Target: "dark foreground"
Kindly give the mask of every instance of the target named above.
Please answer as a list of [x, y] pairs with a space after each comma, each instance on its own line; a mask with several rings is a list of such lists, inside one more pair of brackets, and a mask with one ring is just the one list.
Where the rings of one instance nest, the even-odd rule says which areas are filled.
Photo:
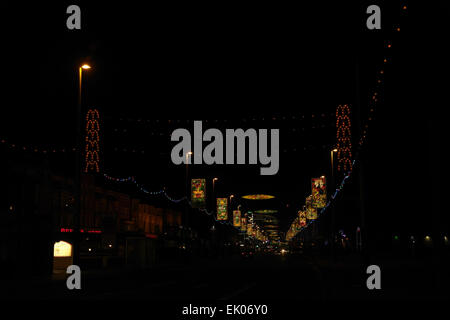
[[347, 256], [334, 262], [328, 257], [297, 255], [273, 255], [271, 256], [259, 256], [249, 259], [234, 257], [192, 261], [183, 265], [163, 265], [148, 269], [115, 269], [82, 271], [82, 286], [80, 290], [68, 290], [66, 286], [66, 274], [61, 274], [45, 278], [13, 277], [2, 281], [2, 299], [47, 299], [80, 300], [135, 299], [178, 301], [193, 303], [203, 301], [215, 302], [240, 301], [329, 300], [360, 300], [449, 299], [450, 278], [448, 264], [441, 264], [441, 268], [436, 268], [433, 264], [410, 259], [377, 259], [381, 270], [381, 290], [368, 290], [366, 284], [367, 276], [366, 271], [367, 266], [357, 256]]

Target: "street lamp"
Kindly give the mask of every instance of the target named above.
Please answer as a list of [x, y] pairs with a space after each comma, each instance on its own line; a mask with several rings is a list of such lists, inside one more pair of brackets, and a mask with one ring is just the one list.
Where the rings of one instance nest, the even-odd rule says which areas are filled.
[[88, 70], [92, 68], [87, 64], [84, 64], [79, 67], [79, 83], [77, 111], [76, 132], [76, 169], [74, 182], [76, 211], [74, 224], [75, 226], [73, 251], [74, 251], [73, 258], [74, 256], [74, 264], [79, 264], [80, 238], [80, 230], [81, 202], [81, 154], [82, 150], [81, 145], [81, 124], [82, 102], [82, 76], [83, 70]]
[[231, 211], [231, 202], [233, 197], [234, 199], [234, 195], [233, 194], [229, 196], [229, 207]]
[[[191, 156], [191, 159], [193, 153], [190, 151], [186, 153], [186, 198], [188, 201], [189, 197], [189, 177], [188, 172], [189, 156]], [[189, 223], [188, 210], [188, 203], [186, 203], [186, 226], [187, 228]]]
[[[333, 203], [331, 209], [332, 213], [331, 226], [331, 242], [332, 254], [334, 260], [335, 258], [335, 231], [334, 233], [335, 225], [335, 203]], [[334, 195], [335, 190], [334, 167], [334, 152], [338, 152], [338, 149], [334, 148], [336, 149], [331, 150], [330, 155], [331, 153], [331, 180], [332, 192]]]
[[213, 195], [214, 197], [215, 183], [218, 179], [217, 177], [216, 177], [212, 179], [213, 189]]
[[339, 150], [335, 148], [336, 149], [334, 149], [330, 151], [331, 157], [331, 172], [333, 178], [334, 175], [334, 161], [333, 161], [334, 159], [333, 154]]

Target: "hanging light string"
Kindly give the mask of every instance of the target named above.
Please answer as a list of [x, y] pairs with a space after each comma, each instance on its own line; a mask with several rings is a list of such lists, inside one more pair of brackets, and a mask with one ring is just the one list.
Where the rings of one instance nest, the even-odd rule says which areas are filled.
[[[321, 208], [318, 212], [317, 218], [313, 220], [307, 220], [307, 221], [306, 225], [296, 230], [296, 226], [298, 217], [296, 214], [296, 216], [291, 224], [289, 229], [287, 233], [285, 234], [287, 235], [289, 234], [290, 236], [288, 240], [288, 236], [286, 236], [286, 240], [288, 241], [293, 238], [297, 234], [305, 230], [311, 225], [317, 221], [326, 211], [327, 209], [332, 203], [336, 198], [340, 191], [342, 191], [347, 180], [351, 177], [352, 171], [348, 171], [346, 175], [344, 177], [339, 185], [339, 187], [337, 187], [325, 206], [325, 207]], [[352, 167], [354, 167], [356, 160], [352, 160]], [[292, 235], [293, 230], [296, 232]]]
[[11, 142], [6, 138], [0, 138], [0, 144], [14, 151], [32, 152], [34, 153], [45, 154], [60, 153], [64, 153], [75, 152], [77, 148], [54, 147], [46, 146], [48, 147], [43, 146], [31, 145], [19, 144]]
[[[172, 197], [168, 195], [164, 188], [158, 191], [149, 191], [142, 185], [137, 182], [134, 177], [130, 176], [125, 178], [121, 178], [113, 177], [105, 173], [103, 175], [107, 180], [120, 183], [130, 182], [134, 184], [140, 191], [150, 196], [163, 195], [165, 198], [173, 203], [180, 203], [187, 200], [187, 204], [192, 208], [193, 208], [191, 201], [185, 196], [177, 199]], [[229, 225], [234, 226], [230, 221], [217, 220], [213, 212], [209, 212], [207, 209], [201, 208], [195, 208], [209, 216], [212, 216], [215, 221], [225, 225]]]
[[[243, 122], [266, 121], [280, 121], [314, 119], [319, 119], [328, 117], [330, 118], [334, 116], [335, 113], [323, 112], [321, 113], [315, 113], [308, 115], [302, 114], [304, 115], [282, 116], [266, 116], [248, 117], [238, 118], [239, 122]], [[179, 120], [168, 119], [166, 120], [156, 119], [128, 118], [120, 117], [119, 120], [121, 122], [146, 125], [151, 125], [153, 128], [155, 124], [187, 124], [185, 125], [191, 124], [195, 121], [190, 119]], [[215, 119], [211, 120], [206, 118], [204, 121], [206, 123], [226, 123], [235, 121], [236, 120], [222, 119], [221, 120]], [[323, 127], [320, 125], [314, 126], [313, 124], [312, 128], [318, 128]]]
[[[374, 119], [374, 115], [378, 104], [380, 99], [380, 92], [382, 91], [384, 83], [385, 69], [387, 65], [390, 61], [390, 56], [392, 49], [393, 44], [391, 40], [386, 40], [384, 43], [384, 48], [386, 52], [383, 58], [383, 61], [381, 65], [378, 69], [376, 75], [376, 79], [375, 88], [371, 92], [370, 98], [368, 103], [369, 111], [368, 117], [363, 126], [361, 134], [359, 139], [358, 146], [358, 150], [360, 150], [367, 139], [369, 125]], [[406, 15], [408, 8], [406, 4], [402, 4], [400, 9], [402, 15]], [[401, 29], [399, 23], [392, 28], [395, 33], [399, 33]]]
[[[391, 53], [392, 47], [392, 41], [388, 40], [389, 41], [385, 41], [384, 46], [385, 50], [388, 50], [388, 53], [384, 55], [382, 66], [378, 69], [377, 74], [376, 80], [375, 89], [372, 90], [372, 94], [368, 103], [369, 107], [369, 113], [368, 118], [363, 128], [358, 144], [358, 151], [360, 151], [363, 145], [366, 141], [368, 132], [369, 124], [374, 118], [374, 114], [378, 103], [380, 99], [380, 92], [384, 83], [383, 82], [383, 78], [385, 74], [385, 66], [390, 62], [389, 53]], [[351, 176], [351, 170], [344, 177], [340, 185], [333, 194], [325, 207], [320, 210], [318, 214], [318, 218], [325, 213], [326, 210], [339, 193], [343, 188], [347, 179]], [[300, 229], [299, 232], [303, 231], [310, 225], [316, 222], [318, 219], [313, 220], [309, 220], [306, 226]], [[406, 4], [401, 5], [401, 13], [406, 14], [408, 8]], [[399, 33], [401, 29], [399, 24], [393, 27], [393, 32]], [[294, 220], [288, 232], [291, 235], [290, 231], [294, 229], [296, 220]], [[352, 166], [354, 166], [356, 160], [353, 159]], [[359, 153], [357, 153], [356, 158], [358, 157]]]

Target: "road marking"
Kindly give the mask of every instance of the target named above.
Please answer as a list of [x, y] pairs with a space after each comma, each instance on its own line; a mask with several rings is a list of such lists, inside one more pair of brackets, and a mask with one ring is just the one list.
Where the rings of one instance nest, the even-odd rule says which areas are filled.
[[192, 288], [197, 289], [203, 288], [209, 286], [209, 284], [207, 283], [201, 283], [197, 285]]
[[219, 300], [223, 301], [224, 300], [228, 300], [234, 297], [239, 295], [244, 292], [252, 288], [256, 285], [256, 282], [247, 285], [232, 293], [226, 296], [219, 299]]

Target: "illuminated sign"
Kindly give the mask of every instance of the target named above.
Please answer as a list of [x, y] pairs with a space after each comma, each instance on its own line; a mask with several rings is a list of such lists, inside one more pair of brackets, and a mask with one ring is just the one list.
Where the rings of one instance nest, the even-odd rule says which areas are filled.
[[203, 208], [205, 207], [206, 197], [206, 184], [205, 179], [192, 179], [191, 182], [191, 201], [192, 207], [197, 208]]
[[240, 227], [241, 223], [241, 211], [237, 210], [234, 210], [233, 213], [233, 226], [236, 227]]
[[306, 213], [307, 219], [312, 220], [318, 219], [317, 218], [317, 209], [312, 206], [312, 197], [311, 195], [306, 198]]
[[327, 199], [326, 190], [326, 180], [324, 176], [323, 176], [319, 178], [314, 178], [311, 180], [312, 196], [312, 207], [315, 208], [324, 208], [326, 205], [326, 197]]
[[228, 218], [228, 210], [227, 205], [228, 199], [226, 198], [217, 198], [217, 220], [227, 220]]

